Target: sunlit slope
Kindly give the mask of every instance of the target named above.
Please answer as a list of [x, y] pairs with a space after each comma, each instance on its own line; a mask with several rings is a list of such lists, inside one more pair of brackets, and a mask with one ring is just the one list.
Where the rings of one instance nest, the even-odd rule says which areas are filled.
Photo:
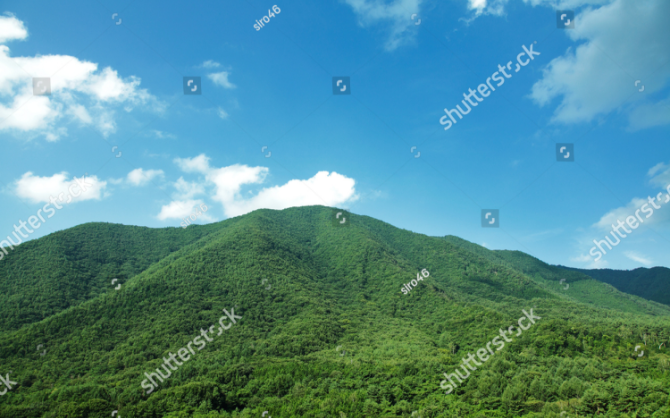
[[[306, 207], [279, 211], [261, 210], [211, 226], [211, 232], [171, 252], [125, 282], [120, 290], [111, 290], [6, 335], [0, 342], [0, 364], [19, 385], [0, 398], [0, 417], [109, 417], [114, 409], [123, 417], [206, 417], [259, 416], [267, 409], [273, 417], [346, 417], [407, 416], [418, 410], [423, 417], [472, 416], [515, 417], [570, 407], [593, 413], [601, 405], [619, 407], [625, 399], [645, 410], [667, 408], [668, 372], [659, 367], [667, 350], [645, 347], [645, 358], [632, 356], [640, 331], [659, 336], [670, 324], [669, 314], [650, 315], [596, 308], [564, 297], [513, 268], [502, 266], [445, 240], [404, 231], [368, 217], [351, 215], [349, 227], [334, 225], [332, 208]], [[523, 309], [532, 309], [543, 319], [476, 372], [450, 397], [439, 386], [444, 371], [453, 372], [463, 356], [480, 348], [503, 328], [515, 324]], [[146, 372], [153, 372], [170, 352], [175, 353], [233, 307], [242, 318], [239, 323], [209, 343], [148, 396], [140, 386]], [[431, 273], [407, 294], [399, 290], [423, 269]], [[623, 394], [607, 386], [626, 385], [630, 390]], [[39, 343], [47, 349], [44, 357], [35, 349]]]

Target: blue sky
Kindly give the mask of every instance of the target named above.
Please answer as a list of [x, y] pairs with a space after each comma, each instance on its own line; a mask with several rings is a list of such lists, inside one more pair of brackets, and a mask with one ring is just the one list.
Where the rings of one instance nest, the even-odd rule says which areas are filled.
[[[208, 208], [195, 223], [219, 221], [257, 209], [319, 204], [343, 208], [430, 236], [456, 235], [492, 249], [521, 250], [550, 263], [576, 267], [630, 269], [642, 266], [670, 266], [670, 202], [639, 218], [641, 222], [596, 261], [593, 240], [603, 240], [619, 218], [623, 223], [655, 195], [664, 201], [670, 181], [670, 27], [664, 21], [670, 13], [670, 3], [663, 0], [449, 0], [351, 0], [316, 2], [276, 1], [203, 2], [193, 5], [146, 0], [47, 2], [4, 1], [0, 23], [0, 144], [2, 151], [0, 194], [0, 237], [11, 236], [19, 222], [27, 220], [83, 176], [90, 185], [49, 217], [25, 239], [32, 239], [86, 222], [98, 221], [157, 227], [176, 227], [202, 203]], [[464, 107], [463, 94], [476, 89], [511, 60], [510, 77], [448, 129], [444, 131], [444, 108]], [[574, 29], [557, 29], [556, 9], [575, 11]], [[574, 162], [556, 161], [556, 143], [574, 143]], [[183, 77], [201, 76], [201, 95], [184, 95]], [[482, 228], [482, 209], [499, 209], [499, 228]], [[333, 95], [332, 78], [350, 76], [349, 95]], [[49, 77], [51, 96], [34, 95], [33, 77]], [[531, 47], [541, 54], [514, 73], [518, 54]], [[259, 31], [253, 27], [276, 5], [279, 9]]]

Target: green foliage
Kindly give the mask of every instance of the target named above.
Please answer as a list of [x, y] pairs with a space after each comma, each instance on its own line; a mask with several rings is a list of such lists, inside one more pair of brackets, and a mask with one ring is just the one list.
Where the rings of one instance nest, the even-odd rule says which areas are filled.
[[[332, 208], [304, 207], [279, 211], [261, 210], [216, 224], [156, 230], [107, 224], [86, 224], [23, 244], [0, 262], [1, 298], [0, 372], [20, 383], [0, 399], [0, 417], [109, 417], [114, 409], [123, 417], [260, 417], [265, 410], [275, 417], [410, 417], [415, 410], [422, 417], [559, 417], [564, 410], [569, 416], [666, 417], [670, 415], [668, 349], [657, 345], [669, 339], [670, 307], [620, 292], [579, 272], [569, 272], [570, 292], [558, 284], [565, 271], [521, 253], [492, 251], [453, 237], [436, 238], [401, 230], [368, 217], [351, 215], [351, 227], [341, 228], [331, 222]], [[443, 372], [452, 372], [468, 352], [474, 352], [532, 308], [542, 319], [494, 355], [448, 397], [440, 387]], [[149, 396], [140, 386], [144, 372], [153, 372], [170, 352], [175, 352], [217, 321], [226, 307], [244, 318], [181, 366]], [[399, 289], [425, 267], [431, 274], [406, 296]], [[634, 347], [646, 340], [644, 357], [636, 357]], [[118, 292], [110, 283], [115, 276], [124, 280]], [[39, 343], [48, 351], [42, 357], [36, 348]]]

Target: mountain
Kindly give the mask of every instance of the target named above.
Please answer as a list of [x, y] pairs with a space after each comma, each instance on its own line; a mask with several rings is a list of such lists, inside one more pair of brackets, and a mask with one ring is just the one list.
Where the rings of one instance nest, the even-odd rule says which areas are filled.
[[99, 223], [85, 224], [20, 245], [0, 262], [0, 288], [2, 292], [0, 343], [0, 375], [10, 380], [0, 402], [1, 417], [109, 417], [116, 410], [121, 417], [260, 417], [266, 410], [273, 417], [412, 417], [480, 417], [603, 416], [669, 416], [670, 410], [669, 306], [621, 292], [578, 271], [566, 271], [516, 251], [491, 251], [455, 237], [432, 237], [403, 230], [369, 217], [346, 213], [343, 225], [333, 208], [314, 206], [281, 210], [260, 210], [208, 226], [155, 229]]
[[667, 305], [670, 305], [670, 269], [664, 267], [644, 268], [638, 268], [630, 271], [626, 270], [625, 271], [606, 269], [595, 269], [591, 270], [570, 268], [571, 267], [557, 266], [565, 269], [579, 272], [589, 276], [599, 281], [610, 284], [622, 292], [635, 295]]

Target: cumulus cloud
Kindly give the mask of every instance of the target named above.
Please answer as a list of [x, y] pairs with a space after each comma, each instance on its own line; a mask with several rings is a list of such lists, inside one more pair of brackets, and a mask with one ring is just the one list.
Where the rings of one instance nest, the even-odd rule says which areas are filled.
[[[615, 111], [629, 111], [630, 123], [634, 129], [668, 123], [670, 119], [661, 107], [667, 100], [656, 103], [650, 103], [648, 96], [666, 87], [670, 74], [670, 67], [664, 64], [670, 60], [670, 27], [666, 22], [670, 12], [670, 1], [659, 0], [566, 1], [559, 2], [532, 0], [529, 3], [565, 7], [574, 7], [588, 5], [601, 5], [601, 7], [590, 7], [575, 16], [575, 28], [563, 32], [573, 40], [582, 43], [574, 48], [569, 48], [565, 54], [552, 60], [544, 71], [542, 79], [533, 86], [530, 97], [540, 106], [546, 106], [556, 100], [560, 100], [552, 118], [553, 122], [570, 123], [587, 122], [598, 116]], [[645, 87], [643, 95], [633, 83], [637, 78], [642, 79]], [[652, 114], [646, 113], [642, 109], [635, 111], [635, 105], [641, 103], [648, 110], [653, 109]]]
[[231, 83], [228, 79], [229, 73], [225, 71], [220, 72], [208, 74], [207, 77], [215, 84], [227, 89], [232, 89], [236, 87], [235, 85]]
[[[211, 198], [222, 204], [226, 217], [238, 216], [260, 208], [281, 209], [298, 206], [317, 205], [335, 206], [358, 199], [355, 189], [355, 180], [334, 172], [320, 171], [307, 180], [291, 180], [283, 185], [263, 188], [250, 196], [243, 196], [242, 191], [243, 186], [261, 185], [265, 181], [270, 169], [263, 167], [254, 167], [238, 164], [220, 168], [210, 167], [208, 157], [203, 154], [193, 158], [178, 158], [174, 161], [184, 172], [205, 174], [202, 182], [189, 183], [182, 178], [174, 185], [177, 189], [178, 201], [183, 201], [204, 191], [205, 186], [211, 188]], [[180, 207], [175, 203], [173, 210]]]
[[[105, 136], [117, 130], [114, 115], [116, 109], [121, 108], [128, 112], [138, 105], [158, 111], [164, 110], [164, 105], [144, 89], [139, 88], [140, 79], [134, 76], [122, 78], [116, 71], [109, 67], [98, 70], [98, 64], [80, 60], [75, 57], [64, 55], [37, 55], [33, 57], [12, 57], [9, 48], [5, 45], [0, 45], [0, 131], [8, 131], [18, 133], [30, 133], [43, 136], [49, 141], [54, 141], [67, 134], [65, 126], [59, 126], [59, 122], [75, 121], [81, 124], [94, 126]], [[22, 22], [12, 16], [0, 18], [0, 42], [23, 39], [27, 38], [27, 32]], [[50, 77], [51, 96], [33, 96], [32, 77]]]
[[147, 184], [155, 178], [164, 176], [164, 172], [161, 170], [144, 170], [140, 168], [132, 170], [127, 177], [127, 182], [135, 186], [143, 186]]
[[28, 37], [28, 33], [22, 21], [18, 20], [13, 15], [9, 14], [5, 16], [0, 16], [0, 44], [10, 40], [22, 40]]
[[381, 0], [344, 0], [345, 3], [352, 7], [353, 11], [357, 15], [360, 25], [364, 27], [382, 22], [385, 22], [391, 26], [389, 38], [385, 44], [386, 51], [392, 51], [403, 45], [413, 41], [415, 35], [414, 23], [411, 19], [411, 14], [419, 14], [420, 6], [423, 0], [395, 0], [388, 4]]
[[[63, 196], [72, 195], [72, 201], [97, 200], [101, 199], [108, 183], [99, 179], [95, 176], [84, 176], [68, 180], [68, 172], [63, 172], [55, 174], [50, 177], [44, 176], [45, 177], [36, 176], [31, 172], [27, 172], [19, 179], [15, 181], [15, 193], [18, 197], [26, 199], [33, 203], [45, 202], [49, 202], [51, 197], [58, 198], [62, 194]], [[80, 193], [77, 197], [73, 195]]]

